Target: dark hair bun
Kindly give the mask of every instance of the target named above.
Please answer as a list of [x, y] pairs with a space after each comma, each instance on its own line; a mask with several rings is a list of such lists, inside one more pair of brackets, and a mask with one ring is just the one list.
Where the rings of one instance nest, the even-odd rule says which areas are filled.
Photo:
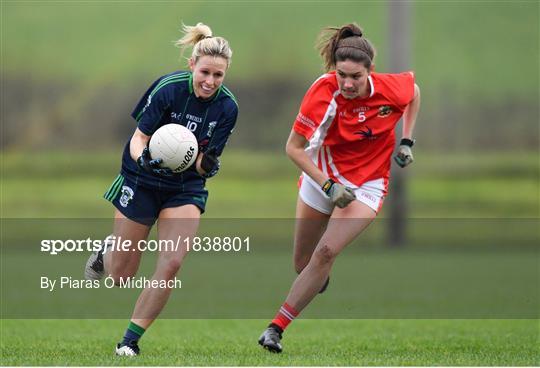
[[359, 27], [355, 24], [348, 24], [340, 28], [339, 31], [339, 35], [338, 39], [343, 39], [351, 37], [362, 37], [363, 33], [360, 27]]

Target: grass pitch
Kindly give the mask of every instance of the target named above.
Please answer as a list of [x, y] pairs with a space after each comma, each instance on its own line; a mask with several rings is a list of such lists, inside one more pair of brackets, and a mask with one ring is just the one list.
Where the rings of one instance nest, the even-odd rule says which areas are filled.
[[255, 342], [268, 321], [260, 320], [158, 320], [148, 331], [141, 341], [142, 356], [129, 359], [113, 356], [114, 346], [124, 332], [127, 322], [122, 320], [2, 320], [2, 365], [90, 365], [94, 366], [139, 365], [166, 366], [228, 365], [283, 366], [299, 365], [336, 366], [376, 365], [381, 366], [405, 365], [428, 366], [444, 365], [535, 366], [539, 364], [539, 325], [537, 320], [297, 320], [291, 326], [284, 336], [284, 353], [277, 355], [264, 350]]
[[[120, 339], [128, 323], [127, 319], [81, 319], [77, 320], [41, 319], [1, 319], [0, 324], [0, 364], [5, 365], [114, 366], [118, 365], [185, 366], [246, 366], [346, 366], [365, 365], [390, 366], [399, 365], [436, 366], [441, 365], [468, 366], [540, 366], [540, 325], [538, 319], [502, 320], [368, 320], [296, 320], [285, 335], [283, 355], [270, 354], [259, 347], [255, 342], [269, 320], [210, 319], [206, 320], [160, 319], [151, 327], [141, 341], [142, 356], [132, 359], [114, 357], [114, 346]], [[415, 175], [410, 175], [411, 217], [429, 218], [538, 218], [538, 156], [510, 157], [505, 161], [491, 155], [483, 157], [444, 158], [436, 157], [415, 162]], [[25, 155], [3, 154], [2, 216], [20, 218], [110, 218], [112, 207], [99, 198], [117, 173], [118, 155], [105, 154], [91, 157], [85, 154], [65, 154], [61, 153], [35, 156], [30, 160]], [[212, 193], [207, 215], [216, 218], [292, 217], [294, 212], [296, 169], [283, 158], [277, 158], [272, 155], [248, 155], [231, 152], [217, 181], [209, 183]], [[3, 312], [5, 305], [10, 299], [2, 299]], [[6, 269], [2, 267], [2, 277], [6, 277]], [[315, 300], [313, 308], [324, 300]], [[193, 267], [195, 259], [185, 265]], [[252, 167], [263, 168], [253, 172]], [[39, 191], [34, 185], [39, 182]]]

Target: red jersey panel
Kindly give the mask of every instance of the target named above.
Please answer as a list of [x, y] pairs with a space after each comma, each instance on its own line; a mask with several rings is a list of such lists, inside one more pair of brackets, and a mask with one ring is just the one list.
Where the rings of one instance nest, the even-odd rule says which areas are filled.
[[394, 74], [371, 73], [368, 78], [371, 90], [370, 96], [364, 98], [346, 99], [340, 94], [335, 71], [322, 76], [314, 82], [305, 95], [293, 127], [294, 131], [304, 136], [309, 142], [306, 151], [316, 165], [329, 177], [345, 185], [355, 188], [370, 180], [383, 178], [386, 184], [390, 172], [391, 156], [395, 146], [394, 128], [400, 119], [406, 107], [414, 98], [414, 74], [410, 72]]

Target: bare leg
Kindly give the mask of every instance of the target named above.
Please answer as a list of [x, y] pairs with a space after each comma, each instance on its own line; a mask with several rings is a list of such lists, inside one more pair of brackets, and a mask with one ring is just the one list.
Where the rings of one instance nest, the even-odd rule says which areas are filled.
[[306, 267], [309, 262], [317, 244], [318, 244], [327, 226], [330, 216], [320, 212], [305, 204], [299, 196], [297, 201], [295, 234], [294, 243], [294, 250], [293, 261], [296, 272], [299, 273]]
[[[192, 238], [196, 233], [199, 225], [200, 211], [195, 205], [186, 205], [181, 207], [169, 208], [162, 210], [159, 217], [158, 230], [159, 239], [171, 240], [175, 243], [179, 236], [183, 239]], [[171, 288], [146, 288], [142, 292], [137, 300], [131, 321], [143, 328], [147, 329], [157, 317], [165, 305], [171, 293]], [[178, 271], [187, 252], [186, 243], [181, 240], [179, 249], [172, 249], [161, 250], [159, 256], [154, 274], [153, 273], [152, 280], [170, 280], [174, 279]]]
[[354, 201], [350, 205], [343, 209], [336, 208], [332, 215], [327, 228], [319, 242], [308, 264], [295, 280], [285, 302], [299, 312], [305, 308], [318, 293], [321, 288], [324, 284], [329, 274], [334, 261], [337, 255], [357, 236], [370, 224], [377, 214], [366, 205], [358, 201]]
[[113, 233], [117, 239], [121, 237], [122, 241], [127, 240], [131, 240], [131, 248], [127, 251], [113, 251], [104, 253], [104, 265], [106, 274], [111, 275], [118, 284], [120, 277], [126, 278], [135, 275], [139, 267], [141, 256], [141, 251], [136, 247], [139, 241], [147, 238], [151, 227], [144, 225], [131, 220], [126, 217], [119, 211], [115, 210], [114, 230]]

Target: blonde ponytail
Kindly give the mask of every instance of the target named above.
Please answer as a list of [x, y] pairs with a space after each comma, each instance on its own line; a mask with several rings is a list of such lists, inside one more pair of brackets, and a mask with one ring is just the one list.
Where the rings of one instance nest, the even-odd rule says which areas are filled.
[[193, 46], [204, 38], [212, 36], [212, 32], [210, 28], [202, 23], [197, 23], [197, 26], [188, 26], [182, 23], [182, 29], [184, 36], [175, 43], [175, 46], [184, 48], [189, 46]]
[[192, 58], [195, 63], [202, 56], [207, 56], [223, 57], [229, 66], [231, 62], [232, 52], [227, 41], [221, 37], [213, 37], [210, 27], [202, 23], [197, 23], [197, 26], [190, 26], [182, 25], [182, 30], [184, 34], [182, 38], [175, 42], [176, 46], [181, 48], [181, 56], [183, 56], [186, 48], [193, 45]]

